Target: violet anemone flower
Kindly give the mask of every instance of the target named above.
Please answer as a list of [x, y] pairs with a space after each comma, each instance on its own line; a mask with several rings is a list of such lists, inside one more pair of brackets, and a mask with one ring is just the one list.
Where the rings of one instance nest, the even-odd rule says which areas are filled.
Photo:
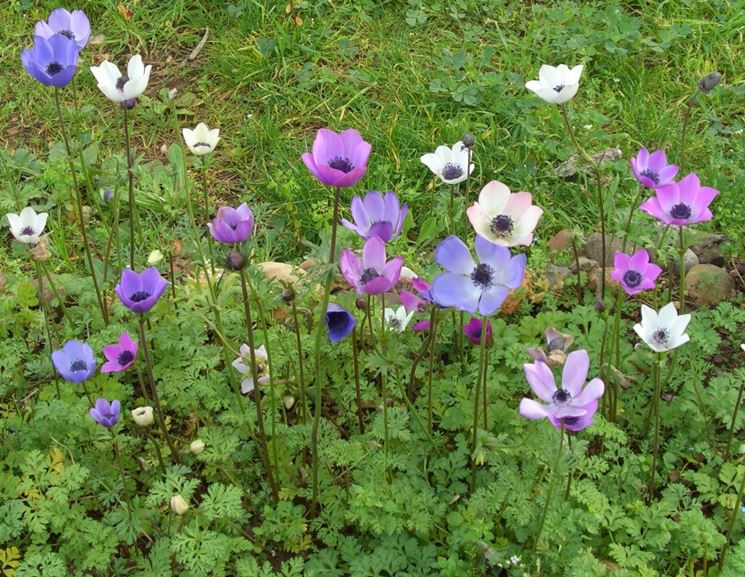
[[80, 51], [86, 46], [91, 33], [91, 28], [89, 20], [83, 11], [79, 10], [75, 10], [71, 12], [63, 8], [57, 8], [51, 12], [47, 21], [37, 21], [35, 28], [35, 35], [42, 37], [48, 40], [55, 35], [61, 35], [75, 42]]
[[451, 235], [440, 242], [435, 251], [435, 261], [447, 270], [433, 280], [431, 293], [435, 302], [446, 307], [455, 307], [473, 314], [477, 311], [482, 315], [487, 316], [497, 311], [509, 294], [510, 290], [517, 288], [522, 284], [527, 257], [523, 254], [512, 257], [508, 248], [494, 244], [477, 235], [474, 246], [479, 259], [479, 265], [474, 261], [468, 248], [457, 236]]
[[651, 289], [655, 287], [655, 281], [662, 271], [661, 267], [651, 263], [649, 255], [646, 249], [641, 249], [632, 256], [622, 253], [615, 253], [614, 258], [614, 269], [611, 274], [612, 278], [619, 282], [626, 293], [631, 296], [647, 289]]
[[663, 150], [656, 150], [650, 154], [646, 148], [641, 148], [636, 157], [630, 158], [630, 166], [635, 177], [643, 186], [653, 189], [666, 184], [672, 183], [674, 178], [677, 174], [679, 168], [674, 165], [668, 165], [666, 155]]
[[254, 224], [254, 218], [252, 212], [245, 202], [235, 209], [231, 207], [220, 207], [217, 212], [216, 218], [208, 225], [209, 230], [213, 238], [219, 242], [227, 244], [231, 244], [243, 242], [249, 238], [252, 233]]
[[324, 185], [336, 187], [352, 187], [365, 175], [368, 158], [371, 151], [371, 145], [363, 140], [359, 132], [353, 129], [348, 129], [339, 134], [327, 128], [323, 128], [318, 131], [313, 144], [312, 151], [304, 153], [301, 158], [314, 177]]
[[[477, 345], [481, 344], [482, 333], [483, 329], [483, 321], [476, 317], [472, 317], [467, 324], [462, 326], [462, 329], [467, 338], [473, 343]], [[491, 322], [487, 320], [486, 325], [486, 341], [487, 347], [491, 342], [493, 334]]]
[[712, 214], [708, 207], [714, 198], [718, 195], [719, 191], [713, 188], [701, 186], [699, 179], [695, 173], [691, 173], [676, 183], [671, 183], [655, 188], [655, 195], [649, 198], [640, 206], [640, 210], [644, 211], [668, 225], [679, 226], [689, 225], [712, 219]]
[[327, 308], [325, 319], [325, 323], [327, 327], [329, 340], [332, 342], [339, 342], [351, 333], [355, 326], [356, 321], [353, 315], [343, 307], [334, 303], [330, 303]]
[[52, 358], [53, 364], [56, 370], [62, 378], [69, 382], [80, 383], [87, 380], [94, 375], [96, 366], [96, 360], [92, 349], [87, 343], [76, 340], [69, 340], [64, 344], [62, 349], [52, 352]]
[[168, 283], [160, 274], [157, 268], [153, 267], [146, 269], [139, 274], [127, 268], [123, 269], [120, 283], [116, 285], [115, 290], [123, 305], [133, 312], [142, 313], [149, 311], [157, 302], [163, 293]]
[[361, 260], [354, 252], [348, 249], [343, 250], [340, 259], [340, 265], [341, 271], [346, 280], [353, 286], [358, 294], [376, 295], [392, 289], [398, 281], [403, 263], [403, 257], [397, 256], [386, 262], [386, 255], [385, 244], [379, 237], [371, 236], [365, 243]]
[[364, 239], [375, 236], [386, 242], [399, 237], [408, 208], [407, 204], [400, 205], [396, 194], [391, 191], [386, 192], [384, 197], [379, 191], [370, 191], [365, 195], [364, 200], [355, 195], [351, 203], [351, 212], [355, 222], [342, 219], [343, 226], [355, 232]]
[[77, 44], [73, 40], [61, 35], [55, 35], [48, 39], [38, 36], [34, 37], [34, 44], [32, 48], [23, 50], [21, 57], [24, 68], [34, 79], [47, 86], [62, 87], [70, 82], [77, 70], [79, 51]]
[[105, 373], [116, 372], [120, 372], [125, 370], [134, 363], [137, 354], [138, 346], [137, 341], [133, 341], [126, 331], [120, 335], [118, 344], [112, 344], [104, 346], [103, 352], [107, 362], [102, 365], [100, 372]]
[[467, 209], [467, 216], [476, 233], [493, 243], [504, 246], [531, 245], [533, 238], [533, 232], [543, 212], [541, 208], [532, 204], [532, 195], [528, 192], [521, 192], [511, 193], [509, 188], [501, 182], [494, 180], [483, 187], [477, 202]]
[[91, 417], [99, 424], [110, 429], [119, 421], [121, 405], [119, 400], [112, 401], [111, 404], [104, 398], [98, 398], [96, 401], [95, 406], [89, 410]]
[[543, 361], [524, 365], [525, 376], [533, 391], [543, 403], [527, 398], [523, 398], [519, 407], [520, 414], [528, 419], [535, 420], [547, 417], [554, 427], [576, 432], [592, 425], [598, 406], [598, 400], [604, 392], [604, 384], [601, 379], [595, 378], [585, 385], [590, 359], [586, 350], [577, 350], [568, 355], [562, 374], [562, 387], [557, 389], [551, 369]]

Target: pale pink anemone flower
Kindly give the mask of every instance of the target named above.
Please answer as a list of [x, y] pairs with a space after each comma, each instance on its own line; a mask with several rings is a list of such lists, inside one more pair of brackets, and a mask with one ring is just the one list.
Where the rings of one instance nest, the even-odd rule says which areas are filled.
[[494, 180], [485, 185], [480, 193], [478, 201], [468, 208], [467, 213], [470, 222], [478, 235], [495, 244], [508, 247], [520, 245], [530, 246], [533, 238], [533, 232], [543, 212], [541, 208], [532, 204], [532, 195], [528, 192], [521, 192], [511, 193], [508, 187], [499, 181]]
[[640, 206], [640, 210], [645, 211], [666, 225], [681, 226], [694, 224], [712, 219], [712, 214], [708, 206], [719, 193], [717, 189], [706, 187], [701, 187], [699, 179], [695, 173], [691, 173], [676, 183], [672, 183], [657, 187], [654, 195], [648, 199]]

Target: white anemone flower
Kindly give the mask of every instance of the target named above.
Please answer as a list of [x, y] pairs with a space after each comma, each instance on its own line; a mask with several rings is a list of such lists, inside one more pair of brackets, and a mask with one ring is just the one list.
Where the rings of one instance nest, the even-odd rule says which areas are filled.
[[131, 411], [132, 418], [137, 426], [142, 427], [147, 427], [151, 425], [154, 421], [154, 417], [153, 408], [150, 406], [144, 406], [135, 409]]
[[193, 130], [188, 128], [183, 128], [182, 132], [185, 143], [194, 155], [201, 156], [209, 153], [213, 151], [220, 140], [218, 128], [210, 129], [205, 123], [199, 123]]
[[104, 61], [98, 66], [89, 67], [98, 82], [98, 87], [104, 95], [114, 102], [119, 103], [127, 102], [135, 99], [143, 93], [147, 87], [152, 66], [150, 65], [144, 66], [140, 55], [134, 55], [129, 60], [126, 74], [122, 75], [116, 65], [108, 61]]
[[32, 207], [26, 207], [18, 214], [9, 213], [5, 215], [9, 221], [11, 233], [19, 242], [27, 244], [35, 244], [39, 243], [39, 238], [45, 227], [48, 217], [48, 213], [36, 213]]
[[[238, 372], [247, 377], [241, 382], [241, 394], [249, 394], [255, 389], [252, 372], [250, 367], [251, 357], [251, 348], [245, 343], [239, 347], [240, 356], [233, 361], [232, 365]], [[259, 384], [265, 384], [269, 382], [269, 372], [268, 357], [264, 344], [255, 350], [256, 375]]]
[[404, 332], [413, 316], [416, 310], [407, 313], [405, 306], [401, 306], [396, 310], [389, 308], [385, 308], [385, 321], [387, 330], [400, 333]]
[[542, 65], [539, 71], [539, 80], [533, 80], [526, 82], [525, 87], [536, 94], [545, 101], [556, 104], [563, 104], [573, 98], [578, 90], [579, 82], [583, 69], [583, 65], [578, 65], [570, 69], [566, 65], [562, 64], [557, 67], [546, 65]]
[[690, 338], [685, 331], [691, 319], [691, 314], [679, 315], [672, 301], [664, 306], [658, 313], [646, 305], [642, 305], [641, 311], [642, 321], [633, 327], [635, 331], [650, 348], [657, 352], [665, 352], [676, 348], [688, 342]]
[[457, 184], [466, 180], [473, 171], [475, 165], [470, 163], [470, 167], [466, 170], [468, 164], [469, 154], [468, 148], [464, 145], [462, 141], [457, 141], [451, 149], [445, 145], [438, 146], [434, 153], [428, 153], [421, 156], [420, 160], [424, 164], [437, 176], [446, 184]]

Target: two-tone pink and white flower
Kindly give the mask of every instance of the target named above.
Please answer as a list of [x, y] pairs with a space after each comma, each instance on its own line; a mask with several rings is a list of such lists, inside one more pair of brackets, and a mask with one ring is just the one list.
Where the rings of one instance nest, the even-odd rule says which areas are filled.
[[541, 208], [532, 204], [532, 195], [528, 192], [521, 192], [511, 193], [509, 188], [501, 182], [494, 180], [485, 185], [481, 191], [477, 202], [467, 209], [467, 215], [471, 224], [478, 235], [495, 244], [508, 247], [520, 245], [530, 246], [533, 238], [533, 232], [543, 212]]

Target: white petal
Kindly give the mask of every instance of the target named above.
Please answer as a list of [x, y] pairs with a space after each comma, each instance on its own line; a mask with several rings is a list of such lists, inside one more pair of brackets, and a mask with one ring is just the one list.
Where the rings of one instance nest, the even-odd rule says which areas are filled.
[[571, 69], [569, 77], [571, 84], [578, 84], [582, 74], [584, 65], [580, 64], [580, 65], [575, 66]]
[[673, 303], [671, 302], [666, 305], [660, 309], [657, 320], [658, 325], [666, 329], [670, 329], [675, 323], [678, 317], [677, 311]]
[[487, 219], [491, 219], [503, 213], [505, 207], [510, 197], [510, 189], [504, 184], [497, 180], [493, 180], [485, 185], [480, 192], [478, 203], [480, 207]]
[[433, 153], [428, 153], [421, 156], [420, 161], [428, 167], [434, 174], [439, 175], [441, 172], [444, 165], [441, 158], [437, 154]]
[[183, 128], [182, 133], [184, 140], [189, 149], [193, 151], [193, 146], [197, 141], [196, 135], [194, 130], [187, 128]]
[[127, 75], [130, 81], [141, 78], [144, 74], [144, 65], [141, 56], [138, 54], [131, 57], [128, 63], [127, 71]]

